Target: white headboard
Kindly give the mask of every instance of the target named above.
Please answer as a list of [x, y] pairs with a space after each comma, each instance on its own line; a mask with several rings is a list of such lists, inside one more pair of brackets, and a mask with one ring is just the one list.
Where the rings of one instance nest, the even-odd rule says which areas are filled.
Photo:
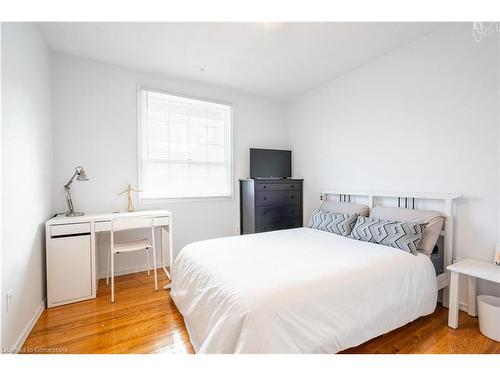
[[[454, 249], [453, 243], [454, 233], [454, 224], [453, 226], [454, 216], [453, 205], [455, 200], [461, 197], [461, 194], [438, 193], [393, 192], [359, 191], [343, 190], [322, 190], [320, 200], [327, 200], [331, 197], [336, 197], [343, 202], [351, 202], [351, 197], [366, 197], [368, 201], [367, 205], [373, 209], [375, 198], [396, 198], [398, 203], [397, 207], [415, 208], [415, 200], [440, 201], [443, 203], [443, 209], [439, 211], [446, 215], [444, 229], [441, 234], [444, 238], [444, 270], [448, 266], [452, 264]], [[449, 276], [447, 272], [438, 276], [438, 288], [441, 289], [449, 286]]]

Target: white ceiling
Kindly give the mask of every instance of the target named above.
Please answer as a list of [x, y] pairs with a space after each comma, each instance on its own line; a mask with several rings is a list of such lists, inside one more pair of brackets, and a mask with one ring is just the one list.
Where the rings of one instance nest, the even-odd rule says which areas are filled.
[[64, 52], [100, 61], [142, 70], [162, 72], [191, 79], [214, 83], [238, 89], [247, 92], [286, 101], [303, 92], [401, 46], [419, 38], [442, 25], [438, 23], [109, 23], [38, 23], [51, 50]]

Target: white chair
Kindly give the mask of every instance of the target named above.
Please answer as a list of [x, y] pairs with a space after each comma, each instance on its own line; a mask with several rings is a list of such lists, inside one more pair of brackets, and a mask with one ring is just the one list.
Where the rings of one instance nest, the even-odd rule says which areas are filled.
[[[149, 262], [149, 250], [152, 250], [153, 258], [153, 267], [155, 286], [155, 290], [158, 290], [156, 267], [156, 260], [153, 217], [149, 215], [144, 216], [118, 217], [112, 219], [111, 226], [111, 233], [110, 250], [108, 253], [108, 274], [106, 280], [106, 284], [109, 284], [109, 277], [111, 271], [111, 302], [114, 302], [114, 255], [120, 253], [144, 250], [146, 253], [148, 275], [150, 275]], [[115, 232], [130, 230], [140, 228], [151, 228], [151, 242], [147, 239], [119, 242], [114, 240], [114, 236]]]

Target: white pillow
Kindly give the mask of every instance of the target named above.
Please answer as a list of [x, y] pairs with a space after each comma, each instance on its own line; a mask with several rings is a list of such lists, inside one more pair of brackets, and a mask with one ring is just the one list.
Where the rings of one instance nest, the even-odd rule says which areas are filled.
[[442, 213], [435, 211], [428, 211], [405, 208], [383, 207], [376, 206], [370, 211], [370, 217], [381, 219], [419, 223], [427, 223], [425, 229], [418, 247], [419, 251], [428, 255], [431, 255], [436, 244], [443, 226], [445, 217]]
[[347, 202], [332, 201], [324, 200], [320, 208], [323, 211], [327, 211], [333, 213], [347, 214], [351, 215], [356, 214], [359, 216], [368, 216], [369, 212], [369, 207], [365, 205]]

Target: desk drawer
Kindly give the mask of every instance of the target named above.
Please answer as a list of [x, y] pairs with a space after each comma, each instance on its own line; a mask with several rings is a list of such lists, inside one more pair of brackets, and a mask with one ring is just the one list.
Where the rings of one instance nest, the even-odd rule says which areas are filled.
[[91, 229], [91, 225], [88, 221], [87, 223], [62, 224], [51, 225], [50, 229], [50, 233], [51, 237], [66, 236], [73, 235], [90, 234]]
[[[94, 226], [95, 233], [96, 232], [107, 232], [111, 231], [111, 221], [95, 221]], [[169, 217], [167, 216], [160, 216], [154, 218], [154, 225], [155, 227], [160, 226], [164, 226], [169, 225]]]
[[301, 191], [259, 191], [256, 195], [256, 206], [274, 205], [278, 204], [299, 203], [301, 200]]
[[94, 228], [95, 232], [107, 232], [111, 231], [111, 221], [95, 221], [94, 224]]
[[170, 221], [168, 216], [160, 216], [154, 218], [154, 226], [164, 226], [169, 225], [169, 223]]

